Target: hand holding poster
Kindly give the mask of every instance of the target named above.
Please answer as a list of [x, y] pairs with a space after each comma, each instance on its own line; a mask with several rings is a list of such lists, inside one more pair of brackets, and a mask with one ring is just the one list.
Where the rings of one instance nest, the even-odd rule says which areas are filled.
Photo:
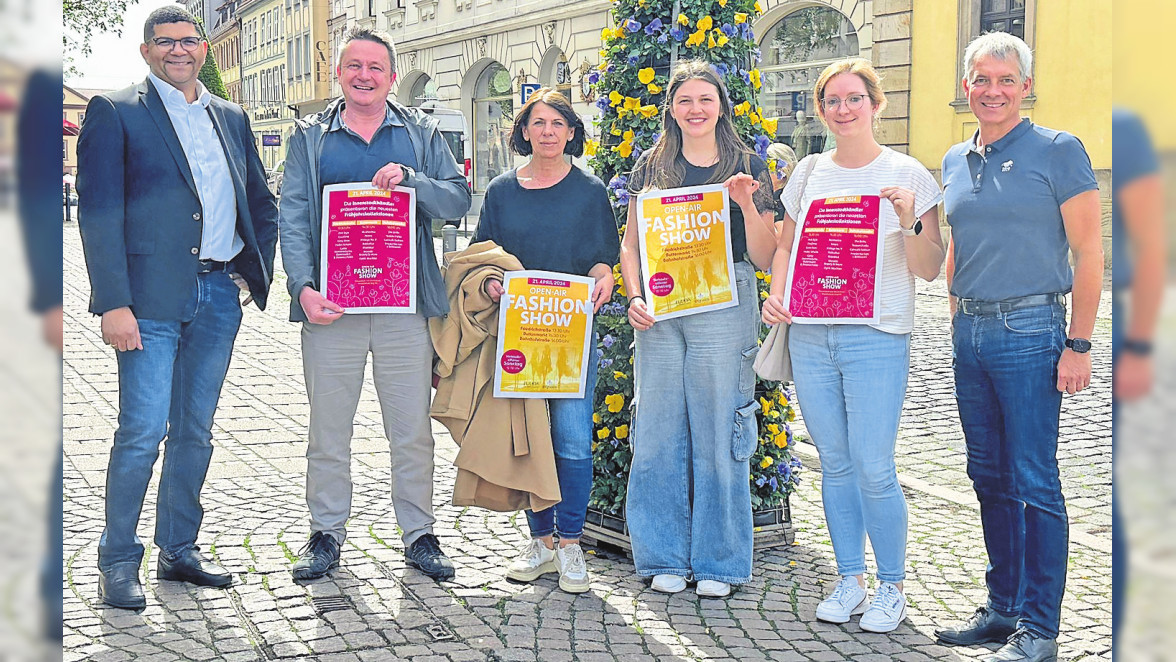
[[593, 311], [591, 296], [595, 282], [592, 278], [542, 271], [506, 272], [503, 283], [504, 293], [500, 301], [497, 359], [495, 369], [494, 396], [502, 398], [581, 398], [585, 393], [588, 360], [594, 360]]
[[650, 311], [656, 319], [666, 319], [738, 305], [729, 223], [729, 201], [727, 189], [720, 184], [651, 191], [638, 196], [637, 215], [644, 291]]
[[882, 270], [879, 194], [848, 193], [812, 201], [802, 222], [797, 229], [789, 264], [787, 294], [787, 305], [794, 322], [876, 324], [880, 316], [878, 278]]
[[395, 186], [392, 190], [375, 188], [369, 183], [332, 184], [324, 187], [321, 245], [321, 274], [320, 291], [326, 298], [344, 308], [346, 313], [414, 313], [416, 309], [416, 242], [415, 189]]

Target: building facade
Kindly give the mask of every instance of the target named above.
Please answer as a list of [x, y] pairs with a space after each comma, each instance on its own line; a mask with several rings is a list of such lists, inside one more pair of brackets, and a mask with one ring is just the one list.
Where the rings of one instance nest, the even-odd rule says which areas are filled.
[[244, 0], [238, 4], [237, 17], [241, 53], [240, 62], [241, 104], [248, 114], [262, 160], [267, 169], [273, 169], [284, 158], [286, 140], [293, 127], [294, 112], [287, 107], [287, 74], [286, 31], [283, 0]]
[[238, 104], [242, 103], [241, 82], [241, 71], [240, 28], [234, 17], [230, 20], [218, 20], [209, 34], [210, 50], [214, 58], [230, 100]]
[[330, 35], [328, 31], [328, 20], [331, 7], [327, 0], [284, 0], [284, 18], [287, 59], [286, 84], [288, 88], [287, 101], [295, 110], [298, 117], [323, 110], [330, 96], [332, 57], [330, 53]]

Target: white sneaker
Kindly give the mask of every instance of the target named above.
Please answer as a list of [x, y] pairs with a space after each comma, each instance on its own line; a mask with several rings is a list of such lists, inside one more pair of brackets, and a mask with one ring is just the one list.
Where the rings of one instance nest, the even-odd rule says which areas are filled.
[[556, 552], [548, 548], [540, 539], [534, 538], [515, 560], [510, 563], [507, 573], [507, 578], [518, 582], [531, 582], [545, 574], [558, 572], [555, 562]]
[[887, 633], [893, 631], [906, 618], [907, 603], [904, 595], [895, 584], [888, 582], [881, 582], [870, 606], [861, 617], [859, 625], [863, 630], [878, 633]]
[[665, 593], [677, 593], [685, 589], [687, 585], [685, 578], [676, 575], [666, 574], [657, 574], [652, 581], [652, 586], [653, 590]]
[[820, 603], [816, 610], [816, 616], [818, 620], [839, 624], [848, 622], [852, 615], [861, 614], [866, 611], [869, 605], [867, 590], [859, 584], [855, 576], [843, 576], [836, 586], [831, 595]]
[[724, 582], [713, 580], [707, 580], [699, 580], [696, 586], [696, 594], [701, 597], [714, 597], [719, 598], [728, 596], [731, 592], [731, 585]]
[[558, 547], [555, 553], [555, 563], [560, 576], [559, 585], [562, 590], [569, 593], [583, 593], [589, 590], [590, 579], [584, 554], [579, 544], [570, 544], [566, 546]]

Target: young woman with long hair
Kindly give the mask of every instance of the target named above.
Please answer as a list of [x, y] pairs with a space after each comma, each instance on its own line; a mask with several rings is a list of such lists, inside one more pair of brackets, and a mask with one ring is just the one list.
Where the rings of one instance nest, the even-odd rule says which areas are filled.
[[750, 582], [753, 538], [748, 461], [757, 443], [753, 363], [758, 344], [758, 298], [753, 265], [768, 267], [774, 250], [772, 183], [765, 163], [741, 141], [731, 121], [732, 106], [723, 82], [710, 63], [696, 60], [678, 64], [668, 82], [661, 135], [653, 147], [639, 159], [629, 179], [630, 192], [721, 183], [728, 187], [730, 203], [729, 224], [739, 306], [656, 321], [643, 295], [635, 198], [630, 202], [627, 226], [621, 247], [621, 268], [629, 297], [628, 318], [635, 331], [635, 386], [632, 461], [628, 486], [626, 515], [638, 575], [652, 578], [653, 589], [671, 594], [685, 589], [687, 579], [696, 579], [699, 596], [720, 597], [730, 594], [731, 585]]

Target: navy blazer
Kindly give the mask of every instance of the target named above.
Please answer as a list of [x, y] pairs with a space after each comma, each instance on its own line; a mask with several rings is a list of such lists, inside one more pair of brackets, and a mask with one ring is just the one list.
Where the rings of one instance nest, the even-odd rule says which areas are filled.
[[[138, 85], [90, 99], [77, 147], [78, 165], [79, 224], [91, 286], [90, 312], [97, 314], [128, 305], [138, 319], [179, 319], [190, 297], [197, 274], [203, 224], [202, 207], [188, 162], [159, 94], [149, 79]], [[234, 269], [245, 279], [259, 308], [264, 310], [272, 277], [277, 233], [277, 204], [269, 188], [248, 121], [240, 106], [213, 96], [208, 109], [227, 158], [235, 192], [237, 212], [236, 229], [245, 246], [233, 261]]]

